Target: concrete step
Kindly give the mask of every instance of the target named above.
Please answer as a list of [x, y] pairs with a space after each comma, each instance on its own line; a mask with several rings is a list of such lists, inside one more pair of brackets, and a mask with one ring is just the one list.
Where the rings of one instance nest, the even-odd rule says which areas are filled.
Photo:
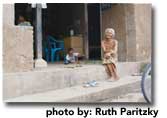
[[[68, 65], [58, 64], [56, 65], [50, 65], [46, 68], [35, 70], [28, 72], [8, 73], [6, 73], [2, 76], [4, 76], [3, 83], [3, 95], [4, 99], [6, 99], [20, 96], [30, 94], [41, 92], [58, 89], [67, 88], [79, 85], [84, 83], [85, 82], [93, 80], [104, 80], [108, 78], [108, 76], [106, 73], [104, 66], [100, 65], [101, 64], [86, 65], [82, 65], [82, 67], [75, 67], [71, 65]], [[137, 62], [127, 62], [123, 63], [119, 63], [117, 64], [119, 76], [122, 77], [133, 74], [134, 73], [139, 72], [141, 63]]]
[[[67, 88], [50, 91], [46, 92], [38, 93], [30, 95], [25, 95], [23, 96], [5, 100], [5, 102], [105, 102], [105, 100], [110, 99], [110, 101], [114, 100], [115, 99], [119, 97], [117, 96], [122, 96], [127, 94], [129, 93], [133, 93], [137, 92], [138, 93], [140, 92], [141, 94], [141, 89], [140, 85], [141, 81], [141, 77], [139, 76], [127, 76], [123, 78], [122, 78], [119, 80], [114, 82], [110, 82], [105, 80], [101, 81], [98, 81], [98, 85], [95, 87], [90, 87], [86, 88], [82, 86], [84, 85], [79, 85]], [[134, 102], [132, 101], [127, 101], [124, 99], [125, 101], [120, 101], [123, 102]]]
[[131, 92], [133, 93], [124, 94], [126, 95], [116, 96], [118, 97], [114, 99], [110, 98], [104, 100], [101, 102], [112, 102], [110, 103], [114, 102], [118, 103], [127, 102], [127, 103], [131, 102], [136, 103], [146, 103], [146, 100], [144, 98], [142, 93], [140, 92]]

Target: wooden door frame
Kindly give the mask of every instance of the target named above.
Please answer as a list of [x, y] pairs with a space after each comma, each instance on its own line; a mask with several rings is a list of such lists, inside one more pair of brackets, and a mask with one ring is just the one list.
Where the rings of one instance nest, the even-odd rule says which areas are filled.
[[85, 23], [84, 36], [84, 41], [85, 55], [86, 59], [89, 59], [89, 40], [88, 42], [89, 38], [88, 40], [89, 33], [88, 35], [89, 31], [88, 33], [88, 5], [86, 2], [84, 5], [84, 19]]
[[[85, 53], [86, 59], [89, 59], [89, 36], [88, 27], [89, 29], [88, 22], [88, 3], [85, 3], [84, 6], [84, 16], [85, 20], [84, 18], [85, 22], [84, 37], [84, 43]], [[100, 39], [101, 41], [103, 36], [102, 35], [102, 12], [101, 5], [99, 2], [100, 8]], [[102, 49], [101, 51], [101, 59], [102, 57]]]

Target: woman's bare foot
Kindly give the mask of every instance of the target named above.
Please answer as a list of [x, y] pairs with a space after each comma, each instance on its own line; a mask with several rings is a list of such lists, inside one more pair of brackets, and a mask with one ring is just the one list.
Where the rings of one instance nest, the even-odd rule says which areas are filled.
[[115, 77], [111, 77], [107, 80], [110, 82], [118, 81], [120, 78], [119, 77], [113, 78]]
[[121, 78], [117, 76], [115, 79], [118, 80]]
[[110, 82], [114, 82], [116, 80], [112, 77], [111, 77], [107, 80]]
[[110, 77], [109, 79], [114, 80], [114, 77]]
[[118, 78], [114, 78], [115, 81], [118, 81], [120, 79]]

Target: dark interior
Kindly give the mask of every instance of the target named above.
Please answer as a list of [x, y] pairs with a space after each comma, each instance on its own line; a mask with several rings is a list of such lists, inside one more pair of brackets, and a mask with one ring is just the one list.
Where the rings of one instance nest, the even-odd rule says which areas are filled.
[[[47, 8], [42, 10], [42, 25], [44, 34], [43, 35], [47, 34], [52, 35], [56, 37], [62, 37], [60, 36], [66, 37], [64, 36], [69, 36], [69, 33], [70, 29], [74, 29], [76, 35], [81, 33], [81, 27], [80, 29], [81, 21], [80, 22], [82, 16], [83, 18], [83, 4], [78, 4], [66, 3], [62, 4], [50, 3], [48, 5], [47, 3]], [[30, 4], [22, 3], [16, 3], [15, 6], [15, 25], [19, 24], [18, 23], [18, 18], [20, 15], [24, 16], [26, 20], [30, 22], [34, 27], [35, 23], [35, 9], [30, 7], [32, 6]]]
[[80, 29], [81, 21], [80, 22], [81, 17], [80, 15], [82, 11], [83, 4], [47, 4], [48, 8], [46, 10], [45, 15], [45, 19], [44, 24], [46, 24], [46, 33], [50, 33], [51, 35], [61, 37], [65, 37], [70, 35], [69, 31], [71, 30], [69, 29], [74, 29], [75, 33], [74, 35], [80, 34], [81, 33]]
[[101, 42], [100, 27], [100, 4], [88, 4], [88, 31], [89, 47], [89, 59], [95, 59], [99, 60], [101, 57]]
[[[70, 29], [74, 29], [74, 35], [76, 35], [80, 34], [84, 35], [84, 27], [85, 23], [84, 14], [84, 4], [74, 3], [63, 3], [59, 4], [55, 3], [49, 3], [51, 4], [47, 4], [47, 8], [42, 10], [42, 24], [43, 36], [43, 40], [47, 39], [46, 38], [46, 35], [51, 35], [56, 38], [59, 39], [63, 39], [63, 37], [66, 37], [70, 35]], [[100, 59], [101, 57], [100, 38], [100, 4], [88, 4], [88, 28], [89, 52], [89, 59]], [[15, 25], [19, 24], [17, 23], [19, 15], [21, 15], [25, 17], [26, 21], [30, 21], [31, 25], [35, 27], [35, 8], [31, 8], [31, 4], [21, 3], [16, 3], [15, 6]], [[34, 37], [35, 39], [35, 35], [34, 33]]]

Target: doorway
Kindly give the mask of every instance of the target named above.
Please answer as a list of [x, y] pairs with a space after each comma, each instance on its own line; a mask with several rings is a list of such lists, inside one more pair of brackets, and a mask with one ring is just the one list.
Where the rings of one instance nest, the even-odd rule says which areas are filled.
[[89, 59], [94, 60], [100, 60], [101, 58], [101, 32], [100, 28], [101, 30], [100, 24], [101, 20], [100, 15], [100, 4], [96, 3], [94, 4], [88, 4], [88, 36], [89, 52]]
[[[84, 4], [74, 4], [70, 3], [72, 4], [47, 4], [47, 9], [43, 9], [42, 12], [42, 26], [43, 42], [47, 41], [46, 40], [46, 36], [49, 35], [53, 36], [57, 39], [63, 39], [67, 37], [70, 37], [70, 30], [73, 29], [74, 31], [74, 36], [82, 36], [83, 38], [83, 42], [85, 45], [86, 39], [83, 37], [87, 37], [88, 41], [87, 39], [88, 44], [86, 48], [82, 46], [80, 50], [84, 53], [82, 50], [88, 50], [88, 56], [90, 60], [100, 60], [101, 58], [101, 26], [100, 28], [101, 22], [101, 14], [100, 5], [99, 3], [91, 4], [87, 4], [87, 18], [86, 18], [88, 22], [85, 24], [84, 8], [85, 10]], [[18, 17], [20, 14], [24, 14], [27, 18], [28, 22], [29, 20], [32, 26], [36, 25], [35, 24], [35, 9], [32, 9], [30, 4], [25, 4], [17, 3], [19, 4], [15, 4], [15, 19], [16, 17], [15, 23], [17, 26], [17, 21]], [[34, 47], [34, 59], [35, 57], [35, 52], [36, 52]], [[61, 56], [63, 61], [64, 56]], [[89, 34], [85, 34], [85, 29], [87, 33]], [[45, 56], [45, 52], [43, 52], [44, 57]], [[87, 25], [87, 28], [84, 26]], [[35, 35], [34, 33], [34, 37], [35, 39]]]

